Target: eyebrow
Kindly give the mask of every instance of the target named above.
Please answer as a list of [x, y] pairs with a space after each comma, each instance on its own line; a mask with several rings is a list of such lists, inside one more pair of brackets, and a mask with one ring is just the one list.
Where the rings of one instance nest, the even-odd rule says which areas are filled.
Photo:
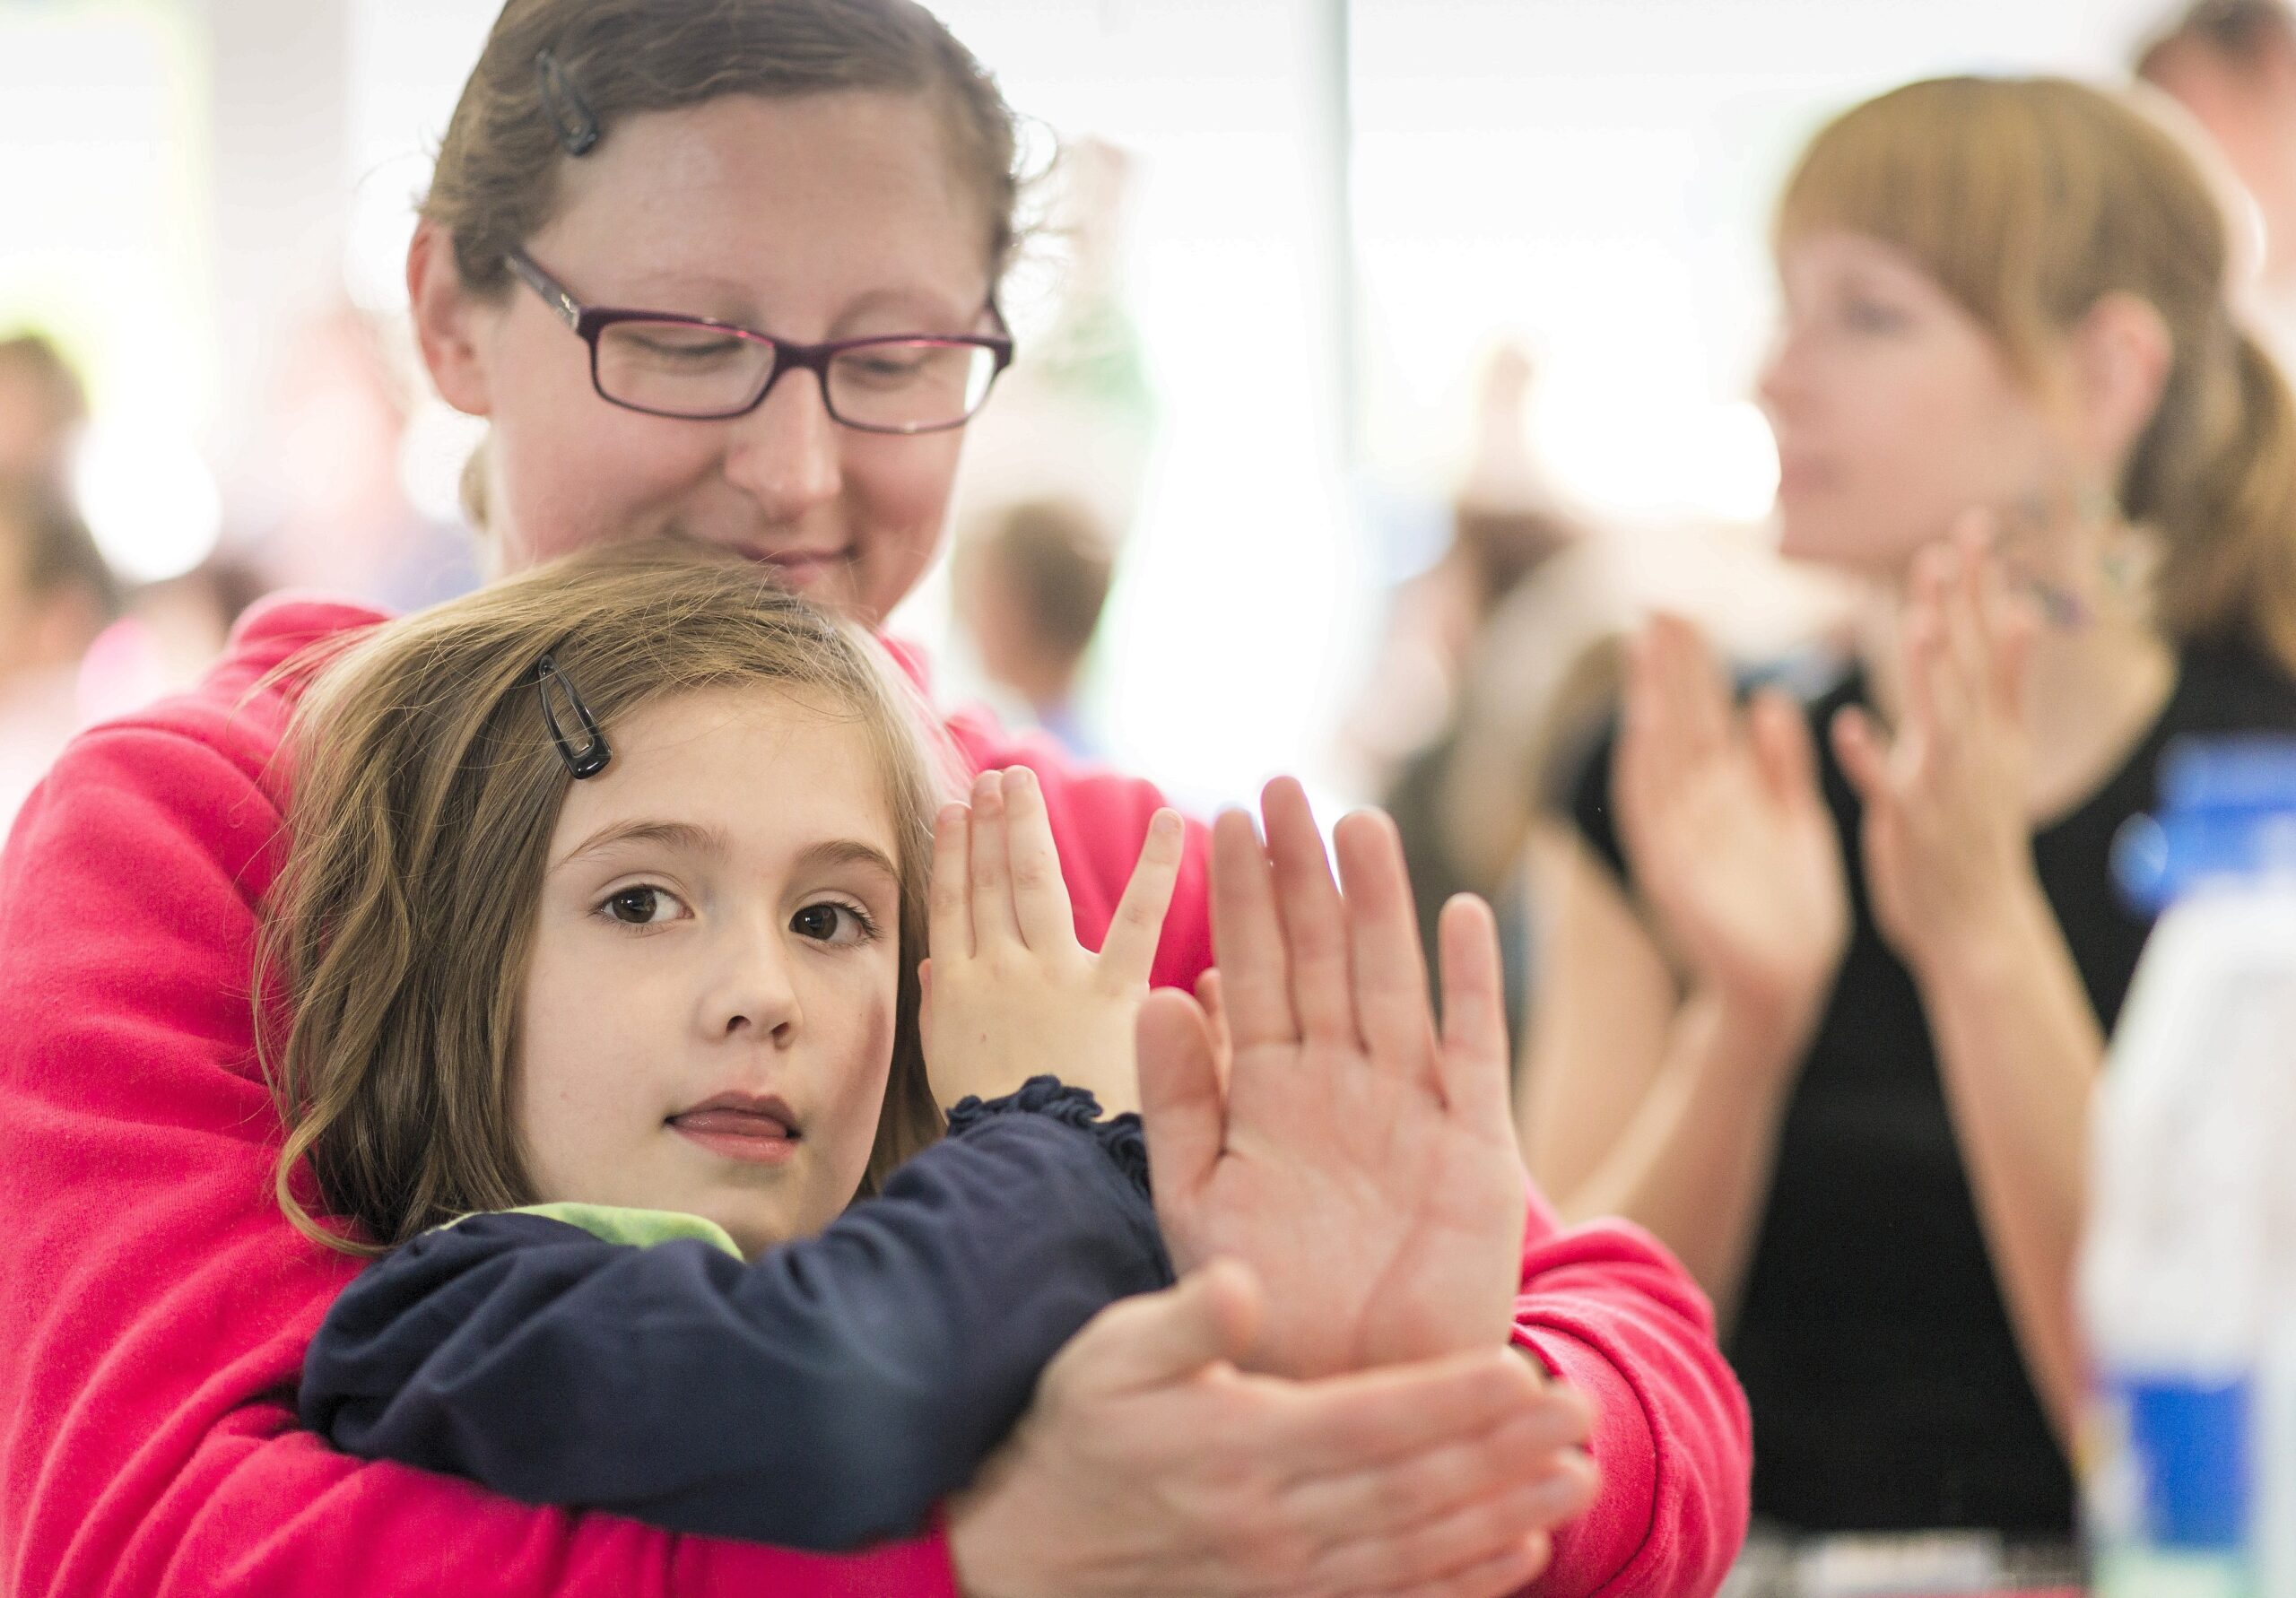
[[[654, 844], [723, 861], [731, 852], [726, 835], [720, 829], [683, 822], [640, 820], [617, 823], [601, 829], [555, 863], [552, 869], [562, 869], [594, 855], [632, 844]], [[875, 871], [898, 887], [901, 880], [898, 866], [881, 848], [858, 839], [844, 838], [822, 841], [809, 847], [798, 855], [796, 865], [800, 872], [855, 865]]]
[[[697, 315], [771, 334], [780, 334], [780, 329], [761, 326], [748, 287], [726, 279], [643, 276], [633, 280], [637, 299], [627, 300], [583, 300], [584, 305], [657, 310], [665, 315]], [[985, 291], [978, 308], [948, 310], [938, 290], [888, 285], [866, 290], [844, 305], [825, 330], [824, 336], [839, 336], [856, 322], [873, 316], [903, 317], [918, 325], [899, 330], [934, 333], [967, 333], [990, 303], [991, 294]], [[699, 313], [671, 308], [671, 302], [710, 305], [711, 310]], [[920, 325], [948, 319], [963, 326], [927, 326]]]
[[898, 888], [901, 880], [898, 867], [885, 853], [873, 845], [856, 839], [835, 839], [810, 846], [799, 857], [797, 864], [801, 870], [819, 870], [848, 865], [857, 865], [877, 872]]
[[552, 869], [571, 865], [587, 857], [631, 844], [650, 843], [722, 860], [729, 852], [725, 835], [718, 829], [682, 822], [641, 820], [616, 823], [602, 829], [556, 862]]

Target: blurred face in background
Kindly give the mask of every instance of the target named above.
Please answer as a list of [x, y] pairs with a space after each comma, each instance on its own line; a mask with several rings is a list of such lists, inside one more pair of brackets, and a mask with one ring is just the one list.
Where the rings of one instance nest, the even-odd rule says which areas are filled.
[[84, 403], [68, 382], [14, 352], [0, 350], [0, 480], [38, 483], [60, 490], [67, 482], [73, 447], [85, 416]]
[[[631, 117], [588, 157], [562, 163], [557, 212], [526, 247], [582, 304], [709, 317], [803, 343], [885, 334], [994, 331], [983, 204], [956, 171], [934, 104], [918, 96], [846, 91], [778, 100], [732, 94], [690, 108]], [[422, 289], [427, 274], [454, 277], [448, 240], [416, 241], [416, 303], [431, 369], [449, 404], [491, 419], [489, 517], [501, 564], [512, 569], [602, 541], [663, 534], [737, 549], [777, 567], [789, 586], [874, 626], [915, 585], [936, 553], [963, 434], [874, 435], [832, 422], [813, 374], [790, 371], [750, 414], [715, 421], [657, 417], [610, 404], [592, 389], [587, 347], [535, 291], [516, 282], [498, 300]]]
[[2187, 41], [2146, 68], [2154, 84], [2179, 102], [2202, 126], [2254, 204], [2264, 231], [2262, 274], [2267, 291], [2280, 297], [2296, 294], [2296, 38], [2277, 27], [2262, 29], [2250, 54], [2236, 58], [2199, 40]]
[[1892, 579], [1918, 548], [1946, 534], [1957, 515], [1973, 506], [2017, 506], [2066, 473], [2033, 390], [2011, 368], [2000, 345], [1911, 256], [1876, 239], [1850, 232], [1818, 232], [1789, 239], [1779, 256], [1783, 324], [1760, 380], [1760, 398], [1777, 438], [1781, 472], [1778, 500], [1782, 551], [1787, 557]]

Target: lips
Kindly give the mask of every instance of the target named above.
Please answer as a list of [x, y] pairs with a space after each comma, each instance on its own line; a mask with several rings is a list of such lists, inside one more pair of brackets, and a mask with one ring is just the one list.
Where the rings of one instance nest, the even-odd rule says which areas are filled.
[[752, 560], [772, 568], [787, 582], [795, 586], [803, 586], [831, 571], [849, 565], [853, 558], [850, 549], [746, 551]]
[[718, 1095], [667, 1119], [666, 1125], [685, 1137], [716, 1153], [736, 1159], [761, 1163], [777, 1163], [793, 1157], [802, 1141], [802, 1133], [786, 1104], [777, 1098], [729, 1093]]

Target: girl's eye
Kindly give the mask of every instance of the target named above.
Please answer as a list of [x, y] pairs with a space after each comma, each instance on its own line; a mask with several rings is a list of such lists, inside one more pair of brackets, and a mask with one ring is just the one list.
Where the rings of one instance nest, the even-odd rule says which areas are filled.
[[834, 945], [850, 945], [865, 942], [875, 935], [875, 927], [867, 916], [855, 907], [825, 900], [802, 908], [792, 916], [790, 930], [801, 937]]
[[631, 925], [651, 925], [673, 919], [683, 907], [674, 896], [657, 887], [640, 885], [620, 890], [608, 897], [600, 908], [606, 916], [617, 923]]

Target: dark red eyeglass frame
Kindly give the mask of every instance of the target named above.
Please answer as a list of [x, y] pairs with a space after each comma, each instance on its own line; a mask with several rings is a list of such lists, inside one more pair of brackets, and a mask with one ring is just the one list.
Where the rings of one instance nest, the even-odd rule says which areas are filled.
[[[1008, 332], [987, 334], [905, 334], [802, 343], [715, 318], [635, 308], [585, 306], [522, 249], [512, 249], [503, 258], [513, 274], [535, 291], [589, 348], [593, 387], [602, 399], [625, 409], [681, 420], [719, 421], [744, 415], [761, 404], [787, 371], [796, 369], [813, 371], [828, 413], [839, 425], [880, 435], [909, 436], [962, 428], [978, 413], [998, 377], [1012, 362], [1015, 343]], [[774, 358], [764, 384], [751, 400], [739, 407], [703, 413], [664, 410], [632, 404], [606, 393], [598, 377], [598, 338], [605, 327], [633, 320], [701, 327], [766, 345]], [[830, 391], [829, 362], [839, 355], [872, 345], [972, 346], [990, 351], [996, 359], [979, 404], [953, 421], [894, 428], [853, 421], [839, 414]], [[1002, 328], [1004, 319], [992, 297], [985, 308]]]

